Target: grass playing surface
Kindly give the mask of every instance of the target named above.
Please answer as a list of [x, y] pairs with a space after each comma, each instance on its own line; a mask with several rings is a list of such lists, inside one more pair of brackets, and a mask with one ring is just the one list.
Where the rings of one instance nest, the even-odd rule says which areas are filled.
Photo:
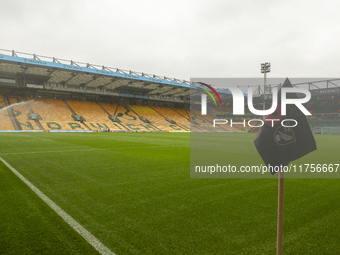
[[[189, 166], [190, 135], [186, 133], [4, 133], [0, 135], [0, 156], [116, 254], [276, 254], [277, 179], [190, 179]], [[97, 254], [96, 250], [68, 225], [4, 165], [0, 162], [0, 254]], [[340, 179], [285, 179], [284, 236], [284, 254], [339, 254], [340, 212]], [[321, 135], [316, 137], [319, 150], [312, 157], [328, 158], [331, 152], [333, 158], [338, 157], [340, 150], [340, 136]], [[240, 139], [242, 148], [233, 148], [234, 159], [244, 162], [244, 153], [257, 154], [253, 145], [254, 134], [227, 134], [232, 139]]]

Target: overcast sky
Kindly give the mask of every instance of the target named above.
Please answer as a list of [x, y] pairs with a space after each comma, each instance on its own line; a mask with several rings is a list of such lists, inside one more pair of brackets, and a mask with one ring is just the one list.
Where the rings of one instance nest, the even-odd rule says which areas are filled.
[[272, 71], [268, 76], [275, 77], [339, 77], [340, 35], [339, 15], [340, 1], [289, 0], [285, 1], [245, 0], [208, 0], [144, 0], [123, 1], [105, 0], [0, 0], [1, 7], [0, 26], [1, 35], [0, 48], [7, 49], [79, 61], [189, 80], [192, 77], [262, 77], [259, 63], [269, 61], [272, 65]]

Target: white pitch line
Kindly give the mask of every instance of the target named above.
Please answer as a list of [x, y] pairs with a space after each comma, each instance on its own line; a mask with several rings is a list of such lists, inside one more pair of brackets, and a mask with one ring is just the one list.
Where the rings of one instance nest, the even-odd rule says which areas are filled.
[[87, 241], [91, 245], [101, 254], [115, 255], [115, 254], [87, 230], [68, 214], [57, 205], [29, 181], [15, 169], [10, 165], [0, 156], [0, 160], [18, 177], [35, 193], [52, 209], [67, 223]]

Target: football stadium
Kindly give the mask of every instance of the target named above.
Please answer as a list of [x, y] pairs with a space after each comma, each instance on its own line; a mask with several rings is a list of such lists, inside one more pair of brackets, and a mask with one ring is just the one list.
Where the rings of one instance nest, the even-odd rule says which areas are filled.
[[[276, 175], [272, 178], [190, 178], [190, 136], [207, 132], [223, 134], [225, 140], [234, 145], [227, 148], [227, 156], [236, 166], [249, 162], [260, 165], [262, 161], [255, 148], [253, 142], [259, 129], [259, 119], [252, 127], [222, 125], [212, 129], [213, 119], [228, 119], [231, 115], [232, 96], [228, 90], [216, 89], [225, 105], [218, 107], [213, 104], [213, 97], [208, 99], [208, 114], [202, 116], [200, 106], [190, 104], [193, 96], [200, 95], [205, 87], [197, 83], [155, 75], [8, 50], [0, 50], [0, 149], [1, 215], [0, 254], [275, 254], [276, 250], [278, 183]], [[338, 178], [286, 178], [285, 189], [283, 244], [284, 254], [339, 254], [340, 187]], [[304, 157], [305, 162], [320, 164], [339, 164], [340, 138], [340, 79], [324, 79], [292, 84], [308, 88], [312, 96], [306, 107], [313, 114], [307, 118], [309, 126], [314, 135], [318, 149]], [[259, 89], [253, 103], [261, 109], [263, 100]], [[234, 121], [257, 119], [249, 111]]]

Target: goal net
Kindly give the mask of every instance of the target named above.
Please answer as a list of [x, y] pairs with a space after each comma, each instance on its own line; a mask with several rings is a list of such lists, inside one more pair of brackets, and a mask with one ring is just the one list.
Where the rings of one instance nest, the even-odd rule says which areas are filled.
[[340, 134], [340, 127], [321, 127], [321, 134]]

